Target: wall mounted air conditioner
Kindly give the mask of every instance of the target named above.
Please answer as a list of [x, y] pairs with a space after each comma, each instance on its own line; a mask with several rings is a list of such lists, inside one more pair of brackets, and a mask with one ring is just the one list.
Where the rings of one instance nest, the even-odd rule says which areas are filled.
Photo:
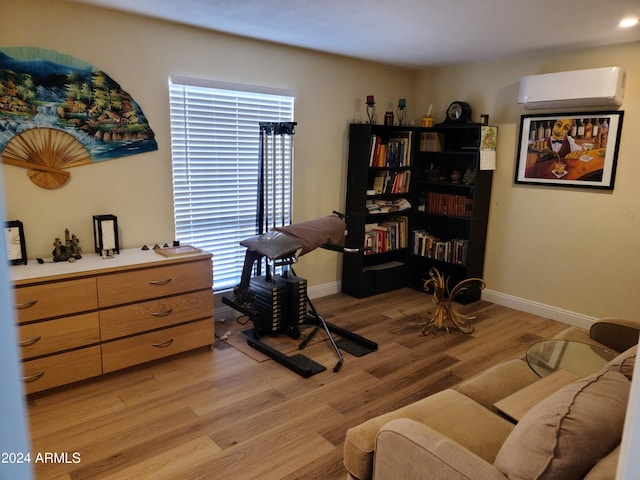
[[583, 107], [619, 107], [622, 103], [626, 78], [626, 69], [619, 67], [600, 68], [526, 76], [521, 78], [518, 96], [518, 103], [522, 104], [528, 109], [549, 109]]

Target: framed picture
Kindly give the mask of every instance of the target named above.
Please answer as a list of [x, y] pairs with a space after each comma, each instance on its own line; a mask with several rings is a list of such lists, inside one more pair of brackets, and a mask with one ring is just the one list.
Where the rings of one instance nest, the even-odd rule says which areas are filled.
[[12, 221], [7, 221], [5, 225], [5, 240], [7, 251], [7, 256], [9, 263], [13, 265], [22, 264], [27, 264], [27, 258], [25, 242], [24, 230], [22, 222], [16, 220]]
[[613, 189], [624, 111], [605, 112], [565, 113], [522, 115], [515, 180], [516, 183], [608, 189]]

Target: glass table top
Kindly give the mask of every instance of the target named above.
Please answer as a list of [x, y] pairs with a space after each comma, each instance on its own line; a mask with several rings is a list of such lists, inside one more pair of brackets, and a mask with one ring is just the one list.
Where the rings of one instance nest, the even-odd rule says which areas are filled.
[[526, 352], [526, 360], [535, 373], [542, 377], [562, 369], [581, 377], [597, 372], [619, 354], [615, 352], [598, 346], [570, 340], [544, 340], [531, 345]]

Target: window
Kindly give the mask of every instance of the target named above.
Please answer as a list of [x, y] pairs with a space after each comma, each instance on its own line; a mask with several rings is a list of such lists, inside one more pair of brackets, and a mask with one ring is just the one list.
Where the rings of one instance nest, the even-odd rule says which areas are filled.
[[[239, 245], [239, 241], [257, 234], [257, 208], [260, 150], [260, 122], [293, 122], [294, 95], [289, 91], [237, 86], [179, 77], [170, 77], [170, 106], [175, 236], [183, 244], [191, 244], [214, 254], [214, 291], [227, 289], [239, 284], [246, 249]], [[284, 209], [287, 222], [290, 217], [290, 173], [291, 139], [286, 139], [287, 144], [283, 149], [283, 169], [276, 180], [282, 184], [273, 189], [283, 193], [284, 197], [277, 200]]]

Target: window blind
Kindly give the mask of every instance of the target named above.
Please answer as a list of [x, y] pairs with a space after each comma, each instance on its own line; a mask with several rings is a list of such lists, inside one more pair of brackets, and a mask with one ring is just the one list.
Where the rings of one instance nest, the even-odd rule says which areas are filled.
[[[260, 122], [293, 122], [294, 96], [288, 92], [280, 94], [272, 90], [237, 87], [173, 77], [169, 81], [175, 236], [182, 244], [191, 244], [214, 254], [213, 282], [215, 291], [224, 290], [239, 284], [246, 248], [239, 245], [239, 241], [257, 234], [256, 216], [257, 212], [260, 144]], [[287, 145], [284, 149], [286, 171], [277, 177], [283, 184], [277, 186], [277, 191], [285, 192], [285, 200], [277, 199], [286, 209], [285, 218], [290, 219], [290, 139], [286, 139]]]

